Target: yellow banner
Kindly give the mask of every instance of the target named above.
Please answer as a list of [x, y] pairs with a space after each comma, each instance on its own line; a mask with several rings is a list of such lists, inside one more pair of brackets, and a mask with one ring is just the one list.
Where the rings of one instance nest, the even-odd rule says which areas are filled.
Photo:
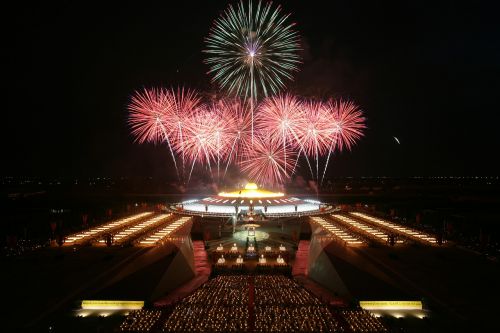
[[360, 301], [359, 303], [361, 308], [368, 310], [422, 310], [422, 301]]
[[140, 309], [144, 307], [144, 301], [134, 301], [112, 300], [82, 300], [81, 305], [82, 309], [95, 310], [136, 310]]

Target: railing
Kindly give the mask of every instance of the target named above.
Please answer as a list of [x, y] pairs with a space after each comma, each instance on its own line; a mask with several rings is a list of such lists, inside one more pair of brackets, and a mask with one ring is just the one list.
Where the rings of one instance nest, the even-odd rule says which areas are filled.
[[[297, 217], [318, 215], [329, 214], [339, 211], [341, 209], [336, 207], [328, 206], [320, 211], [320, 209], [316, 210], [297, 212], [273, 213], [269, 213], [263, 212], [264, 216], [273, 218], [280, 217]], [[225, 218], [233, 217], [236, 213], [229, 213], [207, 212], [208, 211], [203, 212], [190, 210], [182, 209], [177, 208], [175, 204], [167, 208], [168, 211], [172, 213], [191, 216], [212, 217], [227, 217]]]

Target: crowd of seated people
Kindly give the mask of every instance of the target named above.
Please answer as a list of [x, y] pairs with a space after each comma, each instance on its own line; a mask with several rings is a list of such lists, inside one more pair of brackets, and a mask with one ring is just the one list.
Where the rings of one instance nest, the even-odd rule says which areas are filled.
[[344, 332], [343, 328], [332, 316], [328, 309], [323, 306], [307, 306], [274, 305], [263, 307], [256, 307], [255, 312], [255, 332]]
[[289, 276], [291, 276], [292, 269], [291, 265], [284, 264], [268, 263], [263, 264], [259, 263], [256, 267], [255, 272], [258, 274], [281, 274]]
[[351, 331], [354, 332], [387, 332], [387, 330], [378, 318], [368, 311], [364, 310], [342, 310], [341, 314], [348, 324]]
[[[221, 275], [210, 280], [191, 294], [174, 305], [160, 309], [132, 311], [120, 326], [120, 331], [148, 332], [163, 327], [163, 332], [245, 332], [249, 331], [260, 332], [388, 332], [382, 322], [368, 311], [359, 309], [353, 310], [329, 309], [327, 305], [314, 296], [292, 279], [282, 275]], [[253, 293], [248, 292], [253, 288]]]
[[155, 325], [162, 314], [161, 310], [146, 309], [143, 309], [130, 312], [120, 326], [120, 331], [146, 332], [149, 332], [151, 328]]
[[260, 251], [259, 254], [259, 256], [263, 254], [266, 258], [273, 259], [277, 259], [275, 258], [281, 257], [285, 259], [288, 262], [290, 258], [289, 252], [270, 251]]
[[[292, 280], [289, 285], [272, 285], [272, 283], [268, 285], [262, 284], [258, 287], [256, 283], [255, 296], [255, 305], [275, 305], [278, 298], [280, 303], [298, 305], [321, 305], [321, 302], [316, 298], [311, 296], [308, 291], [301, 287]], [[265, 276], [270, 278], [270, 280], [274, 280], [277, 276]], [[278, 277], [283, 278], [283, 275]]]
[[214, 276], [221, 275], [242, 274], [246, 274], [248, 271], [247, 267], [243, 264], [232, 264], [230, 265], [214, 265], [212, 269], [212, 275]]
[[248, 291], [248, 276], [240, 275], [229, 276], [219, 276], [209, 281], [200, 288], [177, 304], [174, 310], [165, 323], [163, 331], [167, 332], [244, 332], [248, 330]]
[[322, 303], [293, 280], [281, 275], [257, 275], [255, 278], [255, 332], [342, 332], [343, 328], [339, 323], [332, 315], [325, 304]]
[[241, 255], [243, 254], [238, 251], [236, 252], [226, 251], [216, 251], [212, 252], [212, 260], [213, 262], [217, 262], [217, 260], [223, 256], [226, 259], [236, 259]]

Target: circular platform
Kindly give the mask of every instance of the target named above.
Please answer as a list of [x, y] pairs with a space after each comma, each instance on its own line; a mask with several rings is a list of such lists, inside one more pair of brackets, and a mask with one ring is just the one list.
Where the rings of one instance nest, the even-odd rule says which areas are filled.
[[271, 217], [294, 216], [303, 216], [314, 215], [331, 212], [335, 210], [333, 206], [313, 199], [302, 199], [279, 192], [274, 192], [263, 189], [259, 189], [255, 183], [249, 183], [242, 189], [230, 192], [222, 192], [217, 195], [210, 196], [202, 199], [194, 199], [171, 205], [169, 209], [173, 212], [181, 214], [201, 216], [228, 217], [239, 217], [243, 215], [250, 218], [250, 221], [257, 221]]

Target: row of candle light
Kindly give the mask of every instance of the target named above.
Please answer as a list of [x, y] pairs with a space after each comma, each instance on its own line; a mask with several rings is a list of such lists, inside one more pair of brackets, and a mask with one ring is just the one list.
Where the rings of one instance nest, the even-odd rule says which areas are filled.
[[178, 219], [157, 231], [147, 237], [143, 239], [138, 243], [141, 245], [153, 245], [161, 241], [167, 237], [176, 230], [191, 220], [191, 217], [184, 216]]
[[351, 235], [337, 226], [330, 222], [320, 217], [311, 217], [312, 221], [318, 224], [324, 229], [331, 233], [331, 234], [345, 242], [349, 245], [359, 245], [363, 243], [362, 241]]
[[65, 239], [65, 243], [73, 244], [91, 237], [95, 237], [105, 233], [118, 227], [123, 226], [134, 223], [143, 218], [154, 213], [152, 212], [145, 212], [111, 222], [102, 225], [98, 227], [87, 230], [70, 236]]
[[437, 243], [436, 238], [428, 235], [424, 233], [390, 222], [362, 213], [358, 212], [350, 212], [351, 215], [358, 217], [375, 224], [380, 225], [385, 227], [399, 232], [405, 235], [421, 240], [432, 243]]

